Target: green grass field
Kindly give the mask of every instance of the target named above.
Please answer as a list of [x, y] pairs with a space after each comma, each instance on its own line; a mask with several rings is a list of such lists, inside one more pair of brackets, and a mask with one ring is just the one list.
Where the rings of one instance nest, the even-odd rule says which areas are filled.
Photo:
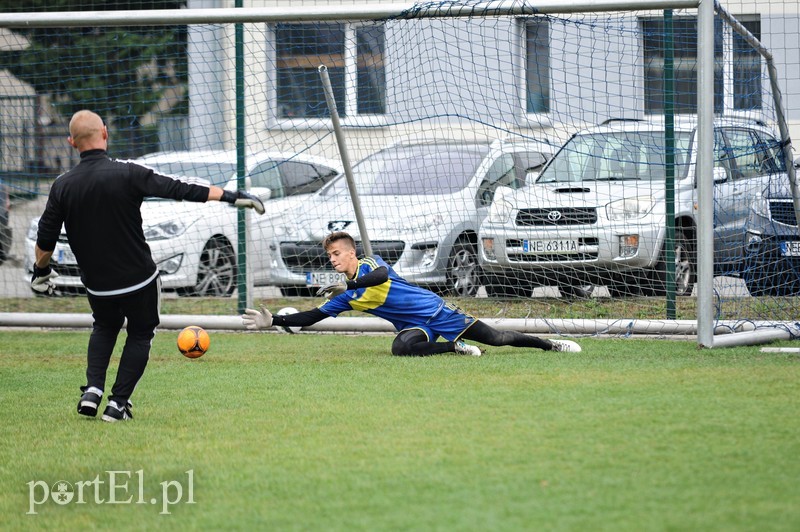
[[[111, 424], [76, 414], [88, 332], [0, 331], [0, 418], [4, 430], [0, 455], [0, 512], [3, 530], [150, 529], [273, 530], [800, 530], [800, 355], [763, 353], [756, 346], [699, 352], [693, 343], [660, 340], [583, 339], [584, 353], [574, 354], [492, 348], [482, 357], [395, 358], [388, 355], [391, 336], [212, 333], [212, 348], [202, 359], [188, 360], [176, 353], [174, 331], [159, 331], [146, 375], [133, 396], [135, 421]], [[61, 479], [71, 484], [74, 499], [63, 506], [47, 498]], [[84, 504], [77, 504], [77, 485], [84, 483]], [[109, 471], [117, 472], [111, 494]]]

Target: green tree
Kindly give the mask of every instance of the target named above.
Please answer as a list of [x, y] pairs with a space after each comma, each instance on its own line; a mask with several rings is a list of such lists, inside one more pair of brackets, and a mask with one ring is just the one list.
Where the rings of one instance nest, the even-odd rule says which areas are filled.
[[[54, 106], [66, 118], [79, 109], [88, 108], [99, 113], [126, 141], [127, 149], [117, 150], [116, 155], [136, 156], [140, 142], [140, 119], [158, 105], [165, 87], [186, 82], [186, 26], [137, 26], [133, 27], [28, 28], [12, 29], [28, 39], [31, 45], [25, 50], [0, 53], [0, 66], [31, 85], [38, 94], [49, 95]], [[0, 10], [7, 12], [138, 10], [155, 9], [175, 9], [183, 6], [186, 1], [114, 1], [86, 0], [79, 2], [67, 0], [36, 0], [24, 2], [0, 0]]]

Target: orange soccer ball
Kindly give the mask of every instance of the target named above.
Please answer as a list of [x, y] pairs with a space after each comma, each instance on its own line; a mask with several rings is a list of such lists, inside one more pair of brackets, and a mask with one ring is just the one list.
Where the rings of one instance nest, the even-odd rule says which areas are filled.
[[198, 326], [188, 326], [179, 333], [177, 340], [177, 344], [178, 348], [183, 355], [188, 358], [197, 358], [203, 355], [207, 351], [210, 346], [210, 336], [204, 329]]

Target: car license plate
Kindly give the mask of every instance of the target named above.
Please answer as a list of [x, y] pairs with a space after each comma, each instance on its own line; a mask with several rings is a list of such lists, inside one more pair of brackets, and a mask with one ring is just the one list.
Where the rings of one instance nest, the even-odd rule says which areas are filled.
[[545, 239], [547, 240], [523, 240], [523, 253], [540, 254], [573, 253], [578, 253], [578, 245], [576, 240]]
[[800, 241], [785, 241], [780, 243], [781, 253], [785, 256], [800, 256]]
[[55, 256], [55, 262], [65, 265], [76, 265], [77, 263], [75, 256], [71, 249], [67, 247], [63, 247], [58, 245], [56, 250], [54, 254]]
[[346, 281], [346, 276], [342, 273], [321, 271], [323, 272], [306, 272], [306, 286], [322, 286], [343, 281]]

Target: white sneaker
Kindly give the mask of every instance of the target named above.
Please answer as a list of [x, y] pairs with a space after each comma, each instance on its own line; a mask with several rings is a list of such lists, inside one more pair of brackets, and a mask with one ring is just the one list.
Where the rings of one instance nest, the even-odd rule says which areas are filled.
[[550, 340], [553, 345], [552, 351], [569, 352], [581, 352], [582, 348], [576, 342], [568, 340]]
[[475, 356], [481, 356], [483, 352], [479, 347], [472, 345], [466, 344], [464, 341], [460, 340], [455, 343], [455, 353], [460, 354]]

